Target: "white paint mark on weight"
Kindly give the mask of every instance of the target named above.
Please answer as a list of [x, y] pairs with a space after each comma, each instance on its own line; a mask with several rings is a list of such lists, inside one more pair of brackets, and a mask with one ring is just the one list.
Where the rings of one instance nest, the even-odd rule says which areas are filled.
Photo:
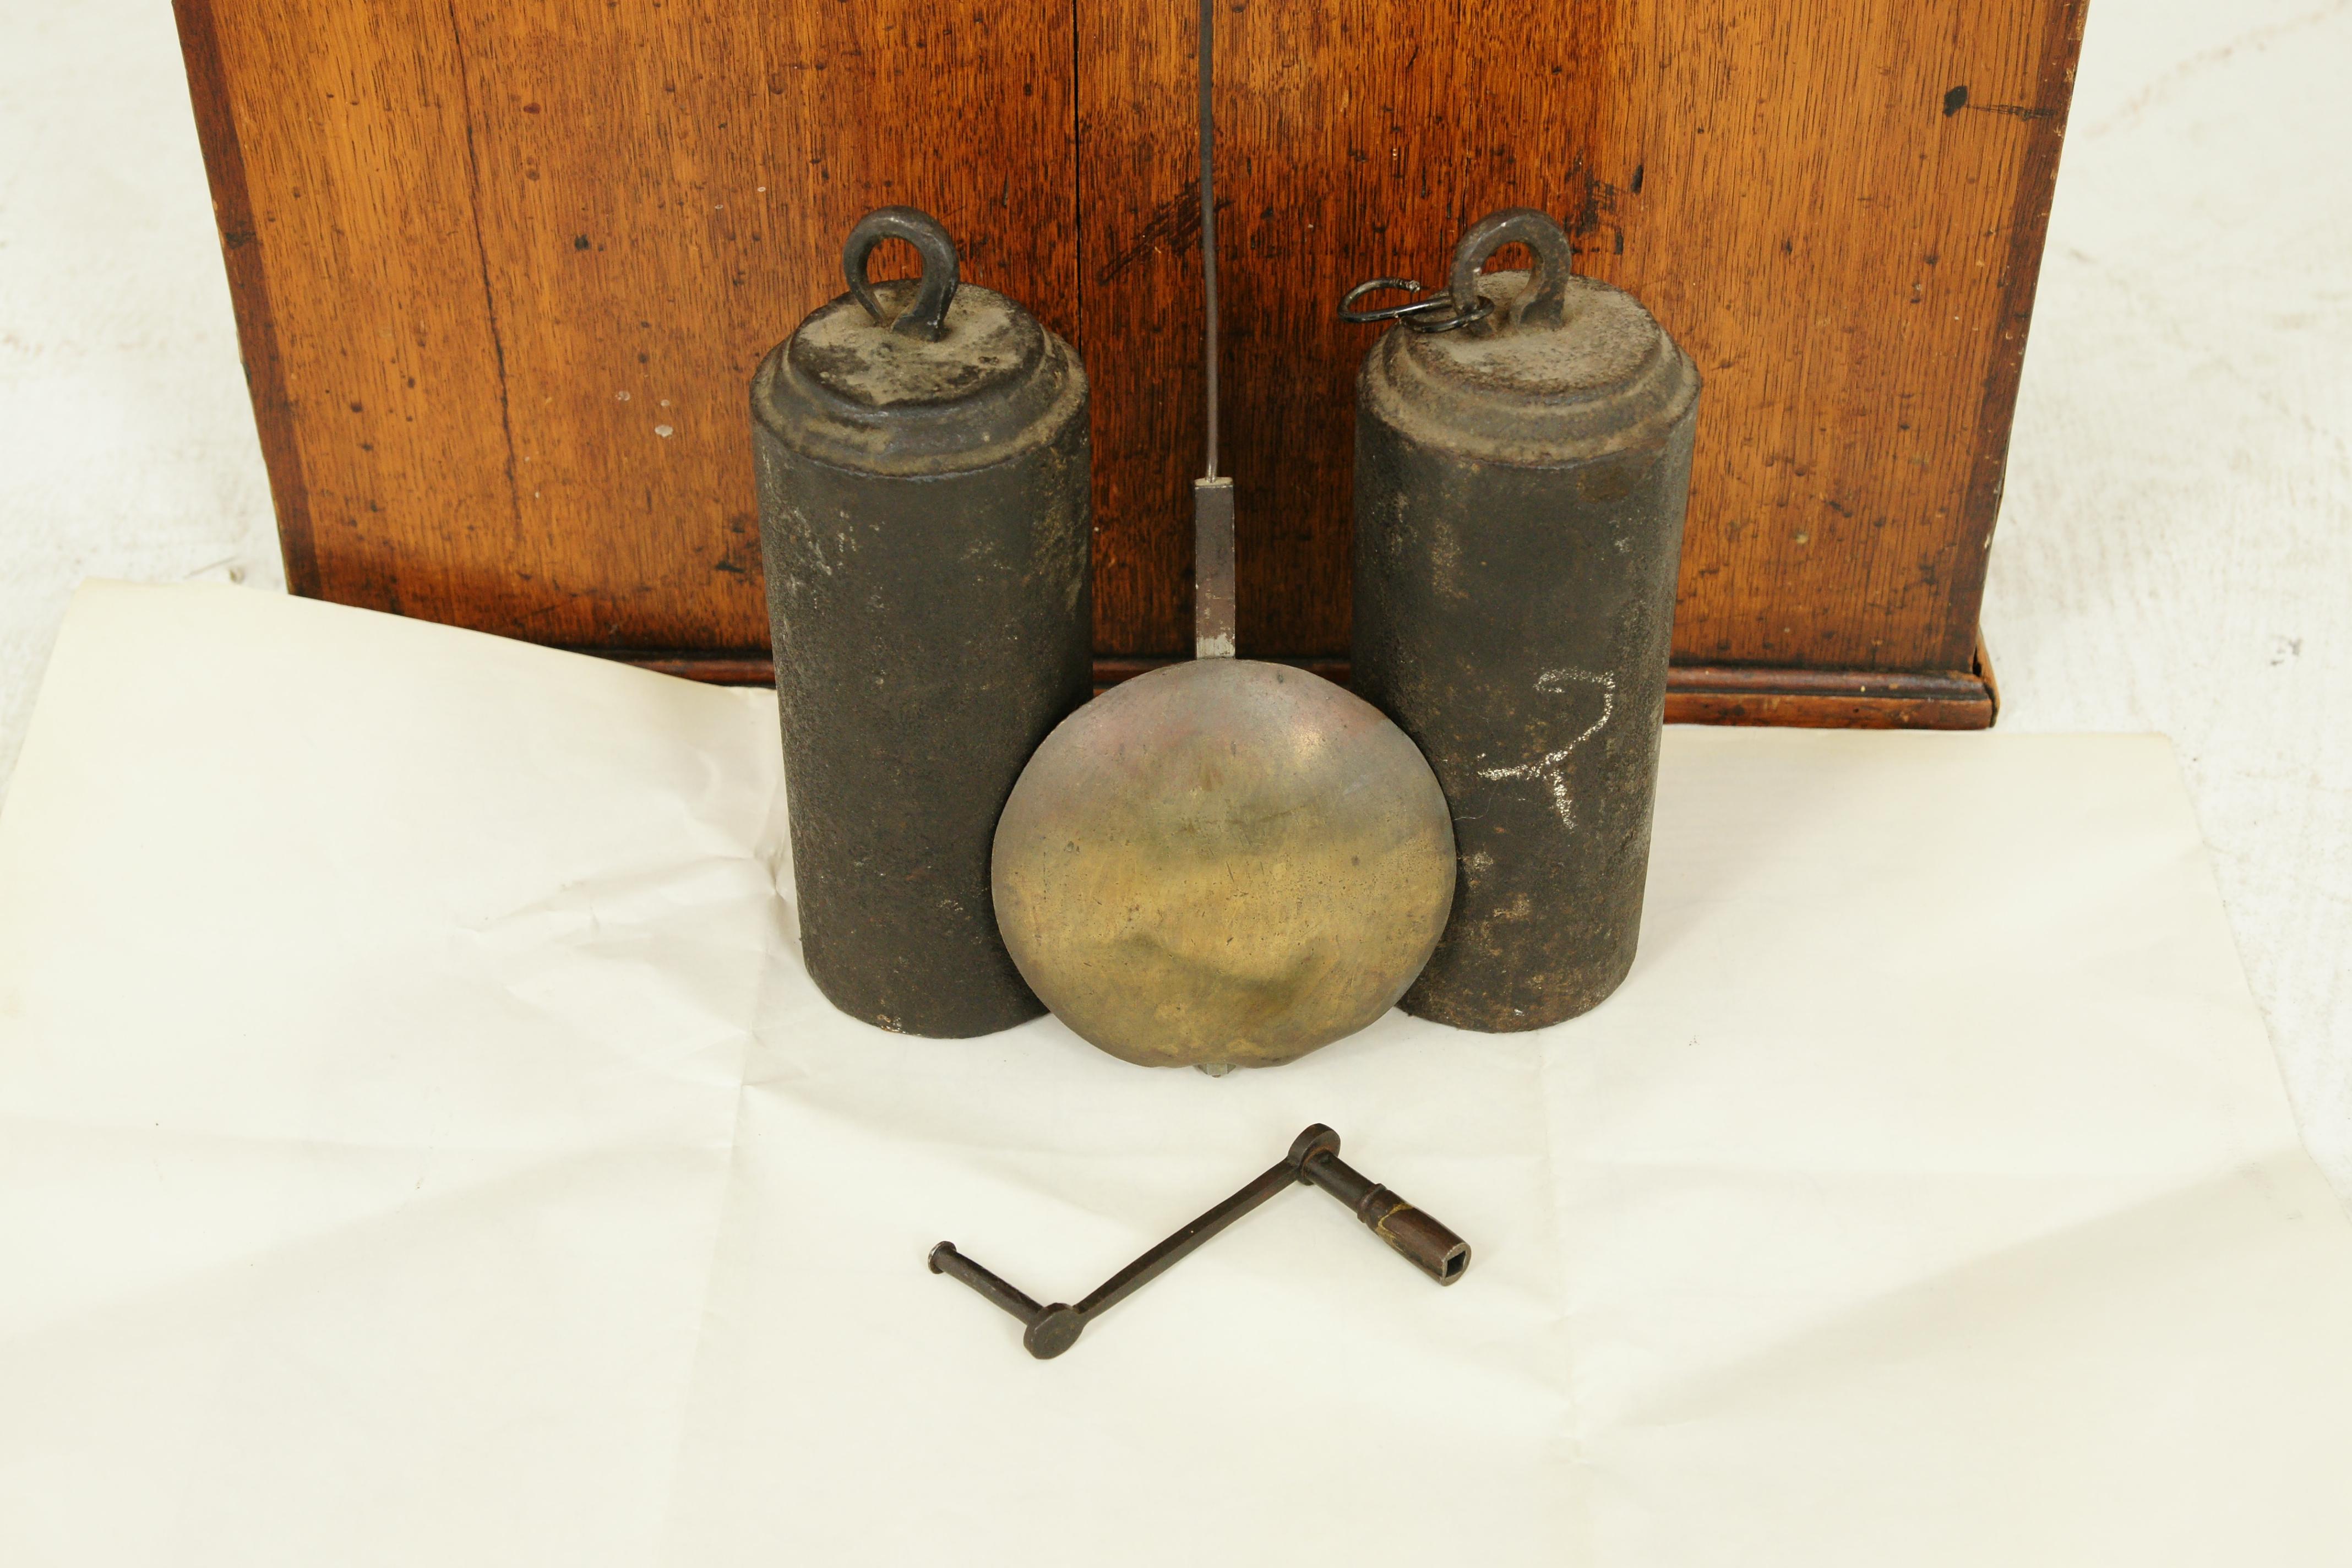
[[1537, 692], [1549, 695], [1564, 694], [1570, 682], [1596, 687], [1601, 693], [1601, 710], [1598, 718], [1560, 749], [1548, 752], [1538, 759], [1511, 767], [1480, 770], [1479, 777], [1495, 782], [1519, 779], [1539, 779], [1549, 786], [1557, 811], [1568, 831], [1576, 826], [1564, 763], [1573, 752], [1605, 726], [1613, 715], [1614, 680], [1611, 674], [1564, 668], [1543, 672], [1534, 684]]

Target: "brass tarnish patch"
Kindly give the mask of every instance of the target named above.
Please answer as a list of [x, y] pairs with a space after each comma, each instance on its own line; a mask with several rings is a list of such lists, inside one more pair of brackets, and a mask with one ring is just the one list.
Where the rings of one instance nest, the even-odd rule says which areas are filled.
[[1424, 963], [1452, 906], [1455, 872], [1452, 826], [1442, 793], [1413, 743], [1379, 711], [1338, 687], [1293, 668], [1215, 658], [1170, 667], [1120, 685], [1066, 721], [1042, 746], [1015, 787], [997, 827], [992, 876], [1000, 930], [1024, 979], [1072, 1029], [1107, 1052], [1146, 1066], [1269, 1065], [1289, 1060], [1364, 1026], [1391, 1006]]

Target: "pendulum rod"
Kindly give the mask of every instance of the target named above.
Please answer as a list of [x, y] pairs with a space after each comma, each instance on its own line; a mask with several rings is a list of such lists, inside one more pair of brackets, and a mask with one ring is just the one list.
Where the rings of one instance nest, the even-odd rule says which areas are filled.
[[1196, 658], [1233, 658], [1235, 652], [1234, 495], [1231, 478], [1219, 476], [1220, 397], [1220, 320], [1214, 184], [1214, 113], [1213, 110], [1214, 0], [1199, 0], [1197, 69], [1200, 163], [1199, 188], [1204, 308], [1203, 353], [1205, 475], [1194, 484], [1194, 625]]

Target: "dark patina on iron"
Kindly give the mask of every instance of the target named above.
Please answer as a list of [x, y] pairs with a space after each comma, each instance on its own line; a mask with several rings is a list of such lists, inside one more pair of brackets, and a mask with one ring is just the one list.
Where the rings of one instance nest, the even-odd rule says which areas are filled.
[[[1645, 880], [1677, 571], [1700, 380], [1695, 365], [1631, 294], [1572, 272], [1570, 241], [1550, 217], [1525, 208], [1498, 212], [1472, 227], [1455, 250], [1447, 294], [1377, 312], [1352, 309], [1367, 292], [1419, 286], [1384, 278], [1350, 293], [1350, 319], [1397, 321], [1367, 354], [1359, 381], [1355, 489], [1353, 688], [1402, 727], [1434, 769], [1452, 810], [1458, 870], [1451, 919], [1426, 967], [1400, 1004], [1407, 1012], [1463, 1027], [1499, 1032], [1539, 1027], [1590, 1010], [1618, 986], [1633, 964]], [[1532, 272], [1480, 270], [1499, 247], [1518, 241], [1534, 253]]]
[[[803, 955], [813, 980], [838, 1008], [887, 1029], [946, 1038], [990, 1033], [1042, 1014], [999, 939], [990, 895], [990, 851], [997, 816], [1029, 754], [1091, 692], [1088, 384], [1076, 352], [1007, 297], [960, 280], [956, 249], [940, 224], [910, 207], [885, 207], [859, 222], [844, 247], [848, 292], [814, 311], [761, 364], [751, 388], [761, 528]], [[911, 242], [924, 261], [919, 280], [867, 281], [870, 253], [891, 237]]]
[[1304, 1184], [1319, 1187], [1348, 1206], [1366, 1226], [1439, 1285], [1451, 1285], [1463, 1275], [1470, 1259], [1470, 1247], [1449, 1228], [1338, 1159], [1340, 1139], [1331, 1128], [1318, 1123], [1303, 1131], [1282, 1161], [1127, 1266], [1076, 1304], [1039, 1302], [942, 1240], [928, 1255], [930, 1270], [954, 1277], [1024, 1324], [1024, 1345], [1037, 1359], [1052, 1359], [1072, 1347], [1087, 1323], [1288, 1186]]

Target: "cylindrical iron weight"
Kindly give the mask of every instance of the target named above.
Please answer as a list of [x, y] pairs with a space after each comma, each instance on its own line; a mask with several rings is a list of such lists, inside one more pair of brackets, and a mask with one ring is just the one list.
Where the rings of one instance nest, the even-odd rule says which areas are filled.
[[[939, 223], [908, 207], [871, 213], [851, 233], [844, 255], [850, 292], [816, 310], [760, 367], [751, 390], [763, 552], [782, 732], [793, 866], [804, 961], [818, 987], [841, 1010], [892, 1031], [950, 1038], [988, 1033], [1042, 1014], [999, 939], [990, 895], [990, 846], [1003, 801], [1037, 743], [1090, 693], [1088, 387], [1077, 353], [1010, 299], [959, 280], [956, 250]], [[924, 259], [920, 280], [869, 283], [866, 260], [885, 237], [909, 240]]]
[[[1401, 1004], [1408, 1013], [1489, 1032], [1537, 1028], [1585, 1012], [1611, 994], [1633, 965], [1646, 872], [1677, 570], [1700, 379], [1690, 360], [1630, 294], [1571, 272], [1572, 250], [1557, 223], [1528, 208], [1492, 215], [1466, 234], [1454, 258], [1450, 310], [1413, 307], [1368, 353], [1358, 384], [1353, 659], [1355, 689], [1398, 721], [1433, 766], [1453, 814], [1459, 877], [1450, 921], [1427, 966]], [[1516, 240], [1533, 251], [1533, 272], [1481, 272], [1495, 251]]]

